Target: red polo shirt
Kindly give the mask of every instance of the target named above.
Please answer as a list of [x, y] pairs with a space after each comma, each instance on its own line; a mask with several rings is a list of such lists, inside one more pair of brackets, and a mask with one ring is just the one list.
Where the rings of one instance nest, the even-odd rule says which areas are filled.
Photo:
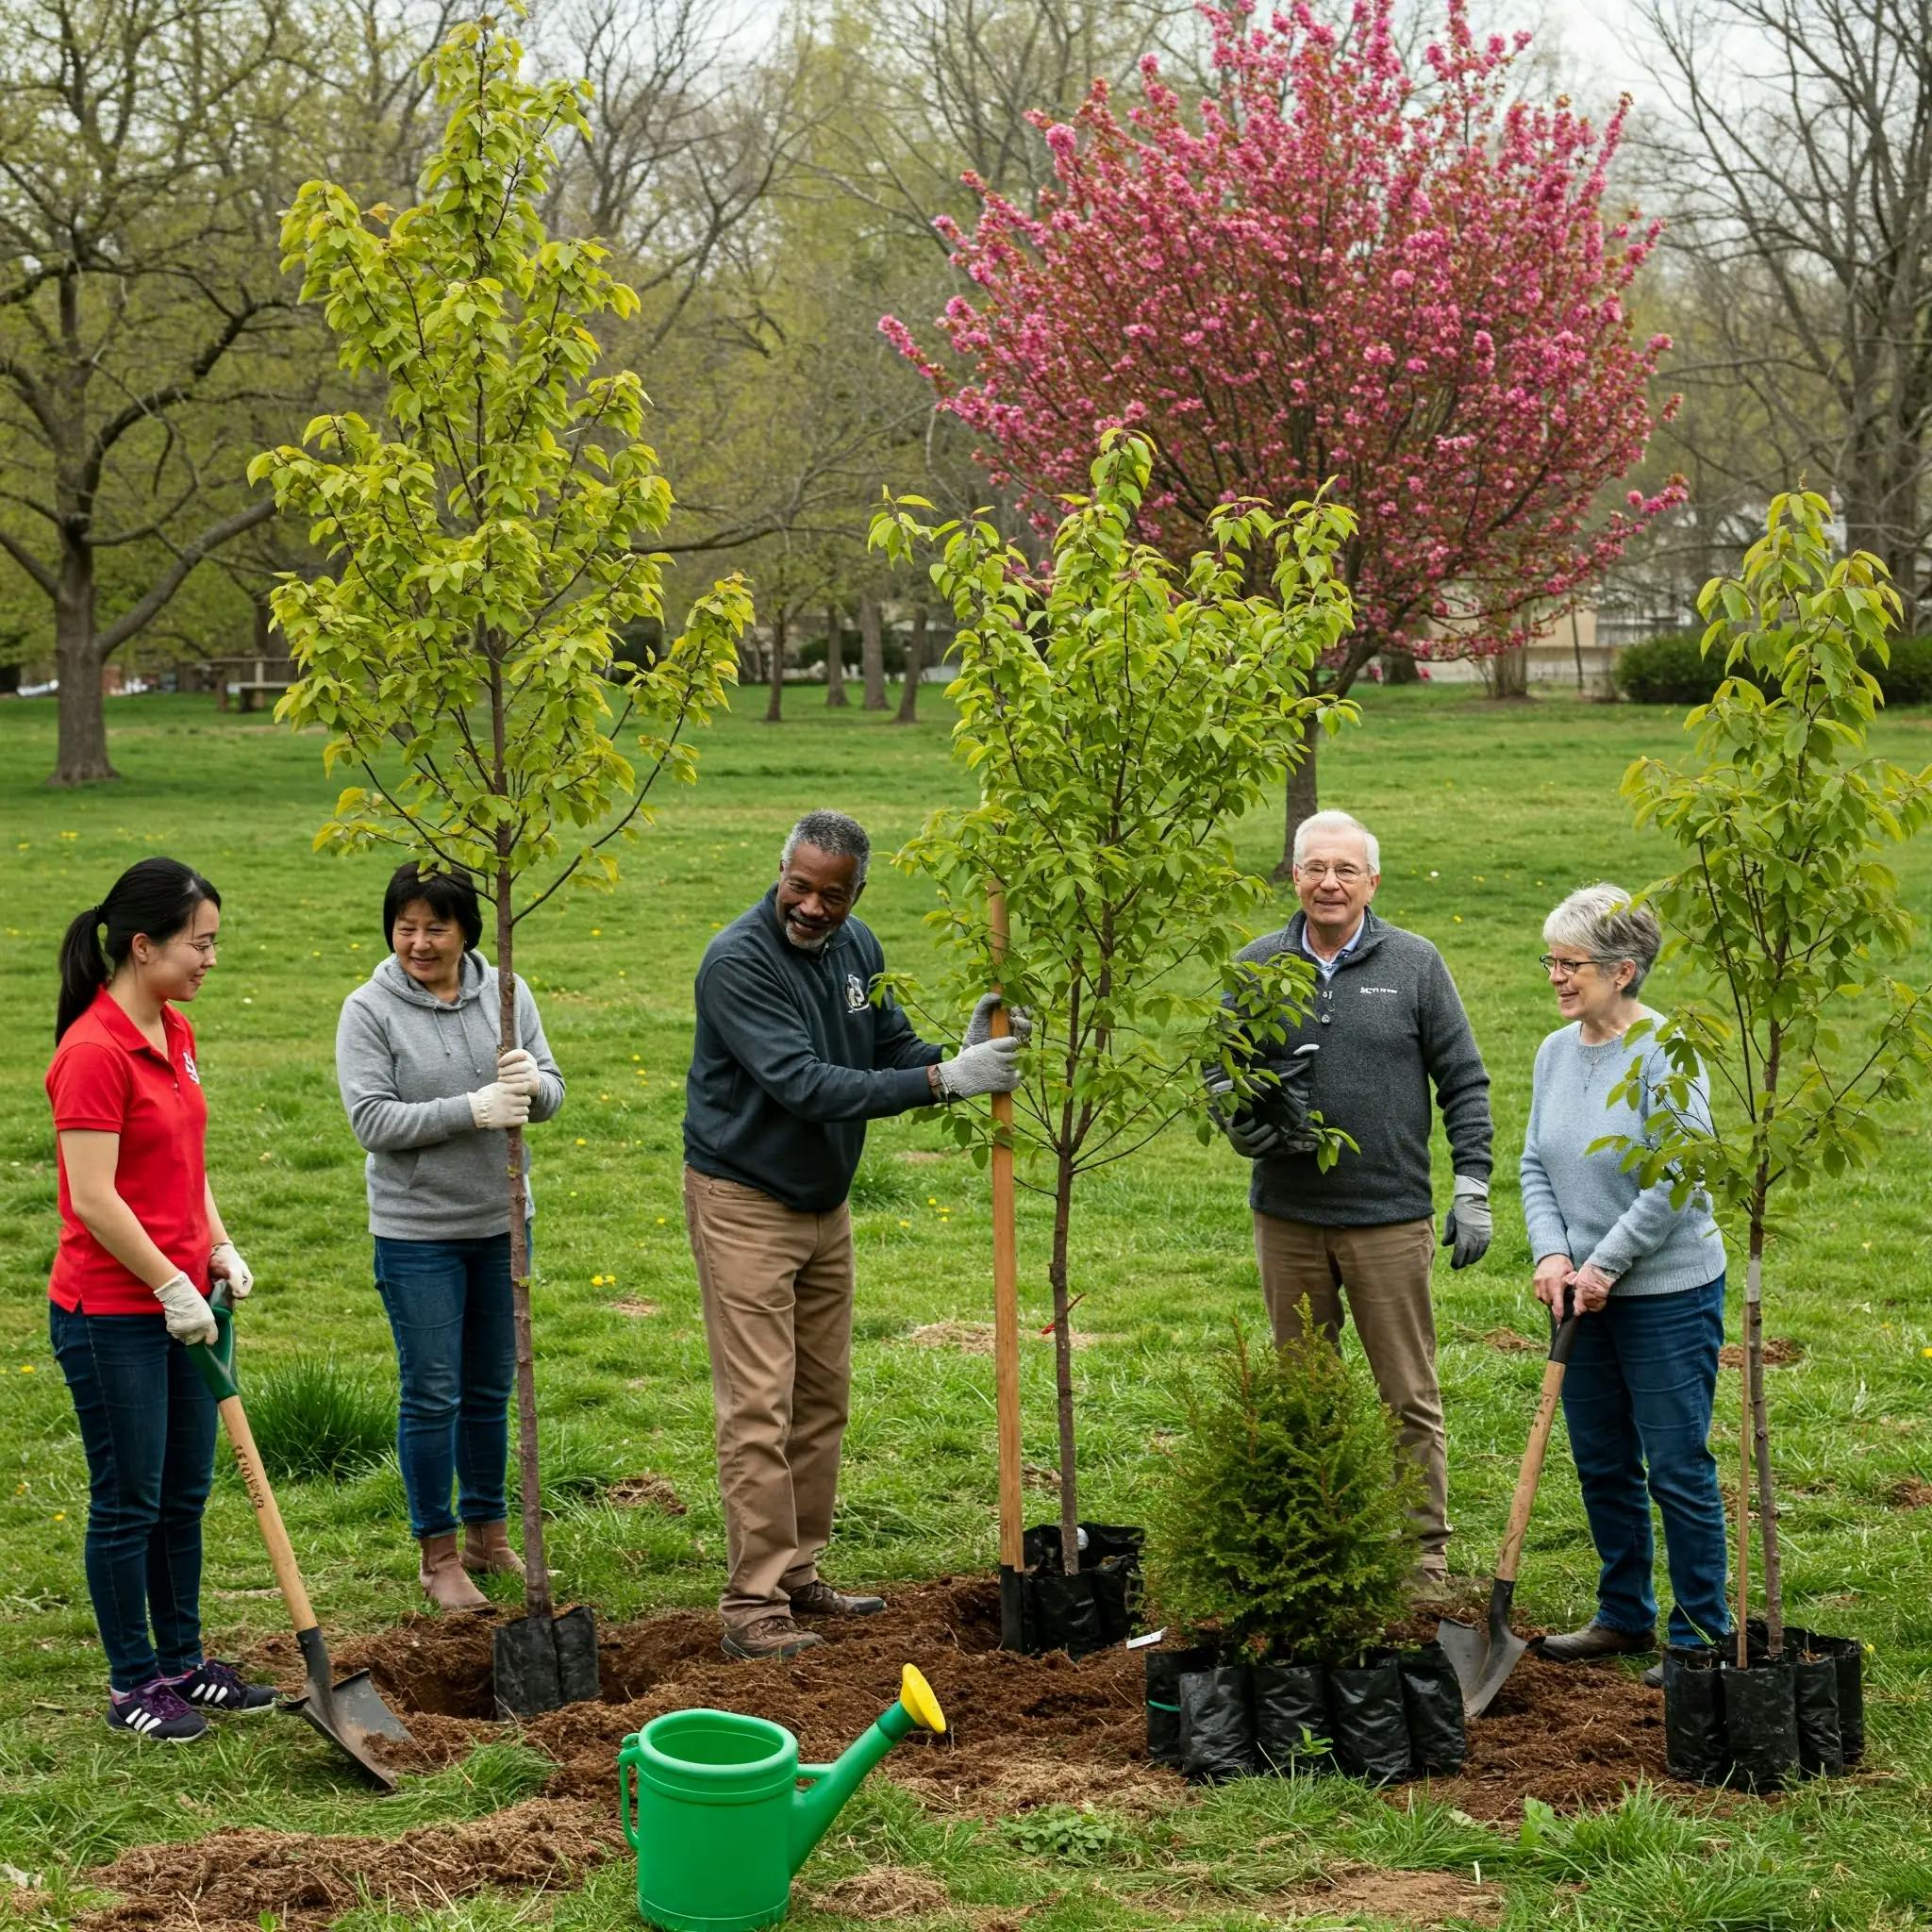
[[[209, 1230], [205, 1204], [205, 1141], [207, 1110], [194, 1054], [194, 1037], [187, 1019], [165, 1004], [160, 1013], [168, 1052], [158, 1053], [105, 989], [59, 1041], [45, 1080], [57, 1131], [113, 1132], [119, 1136], [115, 1188], [156, 1244], [205, 1294], [208, 1288]], [[59, 1239], [49, 1285], [50, 1297], [63, 1307], [95, 1314], [162, 1313], [151, 1289], [101, 1246], [73, 1210], [64, 1158], [58, 1172]]]

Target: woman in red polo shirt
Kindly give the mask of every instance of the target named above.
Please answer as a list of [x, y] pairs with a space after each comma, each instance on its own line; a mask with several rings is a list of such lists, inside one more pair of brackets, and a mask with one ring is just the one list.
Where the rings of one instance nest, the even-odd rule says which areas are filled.
[[58, 1141], [59, 1240], [49, 1286], [52, 1345], [74, 1399], [92, 1482], [84, 1565], [110, 1678], [109, 1728], [142, 1739], [184, 1742], [206, 1730], [208, 1711], [250, 1712], [270, 1707], [275, 1694], [202, 1654], [199, 1611], [203, 1509], [211, 1481], [217, 1408], [183, 1344], [216, 1337], [207, 1299], [212, 1278], [223, 1278], [238, 1299], [250, 1291], [253, 1276], [225, 1231], [205, 1174], [206, 1112], [192, 1028], [175, 1006], [192, 1000], [214, 961], [221, 900], [209, 883], [179, 861], [155, 856], [125, 871], [102, 903], [75, 918], [62, 942], [56, 1050], [46, 1079]]

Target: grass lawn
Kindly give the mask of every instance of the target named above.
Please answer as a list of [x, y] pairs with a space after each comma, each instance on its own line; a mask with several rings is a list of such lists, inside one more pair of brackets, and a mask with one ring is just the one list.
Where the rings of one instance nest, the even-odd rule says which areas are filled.
[[[192, 699], [141, 698], [108, 708], [121, 784], [73, 795], [45, 791], [55, 721], [48, 702], [0, 704], [0, 974], [7, 1128], [1, 1158], [0, 1860], [44, 1881], [24, 1910], [60, 1922], [89, 1903], [74, 1874], [129, 1845], [241, 1824], [376, 1834], [491, 1812], [541, 1783], [543, 1760], [506, 1744], [375, 1804], [306, 1730], [276, 1720], [181, 1753], [138, 1749], [101, 1726], [104, 1675], [81, 1575], [86, 1473], [67, 1395], [47, 1348], [43, 1286], [56, 1234], [54, 1141], [40, 1084], [51, 1044], [57, 937], [132, 858], [163, 850], [204, 869], [225, 894], [222, 961], [193, 1010], [210, 1108], [209, 1172], [226, 1221], [258, 1276], [243, 1336], [244, 1394], [297, 1362], [330, 1357], [378, 1389], [391, 1374], [389, 1336], [371, 1285], [359, 1162], [332, 1080], [335, 1011], [379, 957], [383, 861], [310, 856], [328, 799], [318, 743]], [[1877, 1174], [1802, 1198], [1767, 1271], [1767, 1331], [1802, 1350], [1769, 1378], [1784, 1500], [1789, 1616], [1870, 1641], [1868, 1774], [1765, 1805], [1720, 1800], [1690, 1811], [1639, 1793], [1620, 1812], [1511, 1838], [1415, 1797], [1389, 1805], [1338, 1780], [1228, 1787], [1158, 1816], [1036, 1813], [995, 1826], [937, 1816], [876, 1774], [817, 1854], [792, 1923], [824, 1932], [916, 1907], [908, 1924], [1062, 1931], [1281, 1924], [1271, 1896], [1337, 1861], [1471, 1880], [1440, 1908], [1362, 1902], [1307, 1924], [1712, 1928], [1932, 1926], [1932, 1162], [1922, 1119], [1894, 1118]], [[707, 738], [699, 787], [669, 800], [614, 897], [575, 896], [529, 924], [521, 957], [571, 1089], [563, 1116], [536, 1132], [539, 1374], [557, 1507], [550, 1549], [564, 1589], [613, 1620], [714, 1596], [722, 1555], [705, 1353], [679, 1203], [679, 1128], [693, 968], [709, 935], [765, 890], [788, 824], [814, 805], [853, 810], [888, 852], [936, 805], [962, 795], [938, 699], [909, 731], [796, 690], [782, 729], [755, 723], [752, 696]], [[1555, 1019], [1536, 958], [1543, 912], [1574, 886], [1605, 876], [1636, 885], [1662, 866], [1662, 848], [1633, 834], [1616, 785], [1631, 756], [1680, 744], [1674, 714], [1545, 699], [1502, 708], [1448, 691], [1372, 691], [1362, 726], [1324, 751], [1323, 793], [1378, 830], [1386, 867], [1377, 910], [1438, 941], [1457, 979], [1492, 1075], [1497, 1131], [1496, 1241], [1482, 1266], [1436, 1279], [1458, 1569], [1480, 1574], [1493, 1560], [1541, 1360], [1490, 1346], [1495, 1329], [1538, 1330], [1514, 1178], [1535, 1047]], [[854, 1400], [833, 1575], [877, 1585], [990, 1564], [994, 1547], [991, 1360], [908, 1339], [925, 1324], [990, 1320], [990, 1231], [983, 1177], [918, 1118], [875, 1125], [853, 1200], [860, 1252]], [[1074, 1212], [1085, 1514], [1134, 1522], [1183, 1373], [1222, 1345], [1231, 1313], [1260, 1320], [1241, 1174], [1231, 1155], [1177, 1134], [1085, 1185]], [[393, 1462], [283, 1487], [282, 1506], [326, 1626], [366, 1630], [415, 1608], [414, 1560]], [[209, 1519], [205, 1618], [227, 1654], [282, 1624], [250, 1512], [224, 1451]], [[1524, 1619], [1568, 1624], [1589, 1613], [1595, 1568], [1566, 1450], [1555, 1444], [1519, 1589]], [[409, 1922], [423, 1926], [629, 1924], [623, 1860], [551, 1899], [483, 1894]], [[923, 958], [922, 886], [880, 866], [862, 909], [897, 966]], [[1027, 1459], [1053, 1461], [1050, 1349], [1038, 1341], [1024, 1365]], [[1023, 1199], [1023, 1317], [1047, 1322], [1045, 1214]], [[1885, 719], [1879, 747], [1915, 766], [1932, 761], [1932, 716]], [[647, 1474], [669, 1480], [688, 1513], [612, 1504], [611, 1483]], [[932, 1881], [889, 1908], [862, 1881], [881, 1865]], [[1927, 910], [1932, 841], [1904, 861], [1907, 902]], [[1735, 1467], [1736, 1375], [1719, 1386], [1719, 1455]], [[1245, 853], [1264, 870], [1279, 848], [1272, 812], [1244, 828]]]

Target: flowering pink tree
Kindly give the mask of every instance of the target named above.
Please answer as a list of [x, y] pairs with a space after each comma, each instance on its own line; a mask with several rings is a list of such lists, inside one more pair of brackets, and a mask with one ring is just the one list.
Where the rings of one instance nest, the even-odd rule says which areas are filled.
[[[983, 211], [972, 236], [941, 223], [977, 293], [955, 298], [939, 323], [955, 359], [936, 362], [893, 316], [880, 326], [938, 387], [942, 406], [987, 437], [980, 460], [1048, 523], [1055, 492], [1079, 487], [1097, 430], [1120, 423], [1153, 438], [1158, 456], [1145, 525], [1177, 557], [1217, 505], [1243, 494], [1293, 502], [1326, 480], [1360, 518], [1345, 564], [1357, 624], [1325, 666], [1327, 687], [1344, 692], [1374, 653], [1474, 657], [1506, 649], [1573, 599], [1682, 488], [1593, 518], [1599, 493], [1638, 462], [1653, 425], [1645, 392], [1667, 337], [1638, 344], [1623, 297], [1659, 233], [1629, 214], [1607, 225], [1599, 209], [1628, 103], [1600, 130], [1561, 102], [1543, 109], [1506, 100], [1507, 73], [1529, 37], [1475, 42], [1457, 0], [1420, 77], [1406, 73], [1391, 34], [1391, 0], [1357, 0], [1345, 32], [1321, 24], [1305, 3], [1257, 27], [1249, 14], [1208, 9], [1220, 85], [1191, 122], [1151, 55], [1141, 63], [1144, 99], [1122, 119], [1097, 81], [1073, 125], [1041, 125], [1058, 179], [1032, 216], [977, 183]], [[1290, 790], [1290, 828], [1314, 804], [1313, 744]]]

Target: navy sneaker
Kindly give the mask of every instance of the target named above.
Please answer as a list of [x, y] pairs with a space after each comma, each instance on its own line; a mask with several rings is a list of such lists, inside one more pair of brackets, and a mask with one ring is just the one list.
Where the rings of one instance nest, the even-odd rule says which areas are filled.
[[273, 1707], [277, 1694], [272, 1687], [246, 1682], [233, 1665], [218, 1660], [207, 1660], [191, 1672], [171, 1681], [174, 1690], [192, 1709], [233, 1714], [249, 1714]]
[[208, 1727], [207, 1716], [185, 1702], [175, 1687], [163, 1679], [158, 1679], [128, 1693], [111, 1693], [108, 1721], [108, 1727], [149, 1741], [186, 1742], [201, 1737]]

